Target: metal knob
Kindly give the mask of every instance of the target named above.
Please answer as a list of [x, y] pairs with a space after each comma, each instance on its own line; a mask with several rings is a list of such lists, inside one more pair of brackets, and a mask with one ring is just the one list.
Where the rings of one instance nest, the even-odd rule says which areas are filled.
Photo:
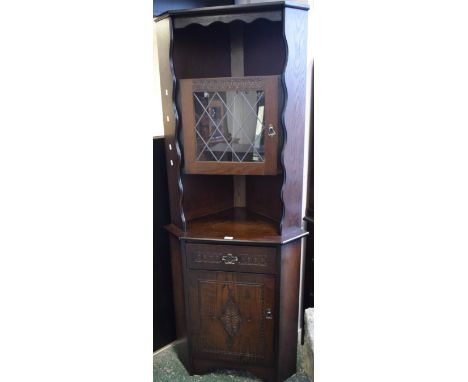
[[222, 258], [221, 258], [225, 265], [226, 264], [231, 264], [231, 265], [236, 263], [237, 261], [238, 263], [238, 257], [233, 255], [229, 253], [226, 255], [222, 256]]
[[265, 318], [270, 320], [273, 319], [273, 315], [272, 310], [271, 308], [267, 308], [266, 310], [265, 308]]

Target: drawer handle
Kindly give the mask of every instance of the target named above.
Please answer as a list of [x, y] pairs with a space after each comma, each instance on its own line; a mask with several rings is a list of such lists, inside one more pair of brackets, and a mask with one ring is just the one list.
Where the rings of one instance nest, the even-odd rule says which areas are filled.
[[269, 320], [272, 320], [273, 319], [273, 315], [272, 310], [271, 308], [267, 308], [265, 311], [265, 318]]
[[225, 264], [231, 264], [231, 265], [236, 263], [237, 261], [238, 263], [238, 257], [233, 255], [229, 253], [226, 255], [222, 256], [222, 260], [224, 263]]

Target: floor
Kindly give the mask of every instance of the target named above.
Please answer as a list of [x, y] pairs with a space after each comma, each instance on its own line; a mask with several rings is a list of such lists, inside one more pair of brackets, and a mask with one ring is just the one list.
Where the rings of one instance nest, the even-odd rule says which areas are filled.
[[[221, 370], [215, 373], [212, 373], [201, 376], [198, 375], [190, 376], [178, 358], [174, 348], [170, 346], [165, 349], [156, 353], [153, 357], [153, 382], [221, 382], [225, 381], [236, 382], [246, 382], [261, 381], [250, 374], [245, 372], [227, 370]], [[301, 371], [302, 358], [302, 346], [298, 345], [298, 373], [287, 379], [287, 382], [310, 382], [309, 378]]]

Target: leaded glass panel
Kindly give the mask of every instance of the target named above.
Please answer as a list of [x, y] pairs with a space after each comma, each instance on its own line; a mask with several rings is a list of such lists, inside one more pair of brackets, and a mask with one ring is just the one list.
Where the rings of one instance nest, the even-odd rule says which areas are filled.
[[230, 90], [228, 91], [199, 91], [193, 92], [193, 98], [195, 114], [196, 146], [196, 161], [233, 162], [264, 162], [265, 152], [264, 146], [265, 114], [265, 95], [263, 90]]

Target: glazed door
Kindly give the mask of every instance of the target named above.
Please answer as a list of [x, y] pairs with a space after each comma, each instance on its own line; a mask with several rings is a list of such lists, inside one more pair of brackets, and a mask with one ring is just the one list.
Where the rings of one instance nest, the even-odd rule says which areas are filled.
[[216, 359], [230, 362], [260, 365], [272, 365], [274, 358], [274, 335], [275, 315], [274, 296], [275, 280], [273, 275], [263, 275], [227, 272], [207, 271], [189, 271], [188, 299], [189, 303], [189, 324], [192, 335], [192, 350], [194, 358], [207, 359]]
[[195, 174], [261, 175], [273, 175], [278, 173], [278, 99], [279, 77], [275, 76], [199, 79], [188, 79], [180, 80], [180, 104], [182, 111], [182, 126], [186, 173]]

